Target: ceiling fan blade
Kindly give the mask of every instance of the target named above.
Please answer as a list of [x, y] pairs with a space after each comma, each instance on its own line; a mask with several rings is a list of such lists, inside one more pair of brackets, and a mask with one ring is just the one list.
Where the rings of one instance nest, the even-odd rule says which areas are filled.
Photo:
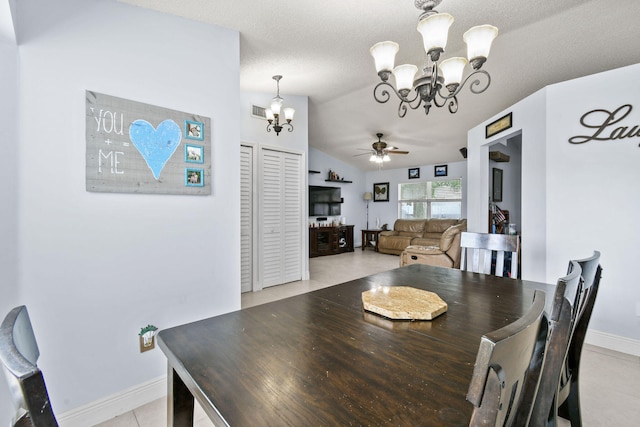
[[400, 151], [396, 150], [395, 150], [388, 151], [388, 154], [407, 154], [410, 152], [406, 151]]
[[352, 156], [354, 157], [366, 155], [371, 155], [371, 153], [369, 152], [365, 152], [367, 153], [356, 154]]

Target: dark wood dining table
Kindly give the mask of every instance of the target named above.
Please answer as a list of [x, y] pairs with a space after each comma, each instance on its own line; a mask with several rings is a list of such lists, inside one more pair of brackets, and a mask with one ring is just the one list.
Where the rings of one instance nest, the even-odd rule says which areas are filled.
[[[193, 426], [194, 397], [216, 426], [468, 426], [473, 407], [465, 398], [482, 335], [511, 323], [523, 315], [532, 302], [534, 290], [541, 289], [551, 296], [555, 285], [492, 276], [418, 264], [414, 264], [300, 295], [163, 330], [158, 335], [158, 343], [168, 360], [168, 426]], [[431, 321], [391, 320], [363, 310], [361, 292], [381, 286], [409, 286], [437, 293], [448, 305], [448, 311]]]

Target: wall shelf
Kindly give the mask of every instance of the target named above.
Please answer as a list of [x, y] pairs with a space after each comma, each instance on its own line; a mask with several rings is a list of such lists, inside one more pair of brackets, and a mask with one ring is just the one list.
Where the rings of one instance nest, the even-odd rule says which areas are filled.
[[314, 170], [313, 170], [309, 170], [308, 173], [313, 174], [318, 174], [322, 172]]
[[352, 181], [345, 180], [341, 179], [342, 180], [336, 180], [326, 179], [325, 182], [330, 182], [347, 183], [352, 183]]
[[509, 162], [510, 158], [510, 156], [499, 151], [490, 151], [489, 154], [489, 159], [498, 162]]

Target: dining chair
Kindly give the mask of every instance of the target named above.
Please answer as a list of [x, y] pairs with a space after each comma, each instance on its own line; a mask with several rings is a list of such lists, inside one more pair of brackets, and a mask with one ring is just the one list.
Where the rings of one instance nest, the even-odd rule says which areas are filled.
[[534, 402], [543, 362], [548, 328], [547, 318], [544, 311], [545, 303], [545, 293], [537, 290], [534, 295], [533, 303], [523, 317], [504, 327], [484, 335], [481, 340], [467, 396], [467, 400], [474, 405], [470, 426], [527, 426], [533, 401]]
[[[485, 274], [494, 274], [497, 276], [504, 276], [505, 254], [510, 254], [510, 270], [506, 273], [509, 277], [518, 278], [518, 263], [520, 248], [520, 236], [514, 235], [462, 232], [461, 235], [461, 262], [460, 269], [473, 272]], [[492, 268], [492, 261], [495, 254], [495, 268]]]
[[530, 426], [545, 426], [552, 427], [557, 425], [557, 417], [558, 393], [561, 376], [565, 362], [575, 319], [574, 314], [574, 308], [579, 298], [583, 286], [582, 271], [580, 265], [572, 260], [568, 275], [558, 279], [549, 320], [549, 332], [543, 366], [535, 401], [532, 409], [530, 421]]
[[58, 425], [52, 409], [42, 373], [36, 364], [40, 354], [26, 306], [19, 306], [9, 312], [0, 326], [0, 357], [16, 411], [11, 425], [15, 427], [57, 427]]
[[[570, 421], [572, 427], [578, 427], [582, 426], [579, 391], [579, 374], [581, 355], [588, 326], [595, 303], [601, 277], [602, 269], [600, 262], [601, 253], [595, 250], [591, 257], [575, 261], [580, 265], [584, 282], [583, 288], [575, 309], [575, 320], [571, 336], [567, 355], [560, 380], [560, 385], [558, 395], [558, 415]], [[569, 268], [573, 267], [571, 262]]]

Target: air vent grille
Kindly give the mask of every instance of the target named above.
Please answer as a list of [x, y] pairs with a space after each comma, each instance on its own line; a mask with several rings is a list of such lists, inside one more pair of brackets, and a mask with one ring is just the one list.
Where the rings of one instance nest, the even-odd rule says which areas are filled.
[[251, 105], [251, 116], [256, 118], [265, 119], [266, 119], [266, 109], [267, 108], [256, 105]]

